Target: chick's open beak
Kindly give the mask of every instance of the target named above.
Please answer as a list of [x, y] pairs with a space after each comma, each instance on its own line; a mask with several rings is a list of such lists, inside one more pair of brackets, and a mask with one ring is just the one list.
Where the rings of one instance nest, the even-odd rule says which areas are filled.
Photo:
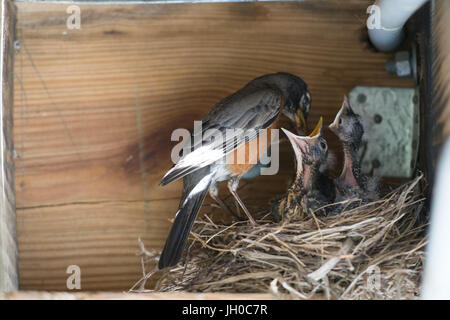
[[342, 112], [344, 108], [344, 106], [343, 105], [337, 114], [333, 122], [328, 126], [330, 130], [334, 133], [336, 133], [338, 126], [339, 120], [341, 116]]
[[348, 99], [345, 95], [344, 98], [344, 100], [342, 105], [335, 118], [333, 122], [328, 126], [330, 130], [336, 134], [338, 128], [339, 122], [339, 120], [343, 112], [346, 108], [349, 108], [349, 104]]
[[282, 129], [284, 133], [285, 133], [293, 147], [294, 150], [297, 156], [300, 156], [301, 152], [304, 152], [306, 143], [304, 137], [298, 136], [291, 132], [283, 128]]
[[321, 116], [314, 130], [310, 133], [309, 137], [312, 138], [316, 136], [321, 134], [322, 132], [323, 117]]

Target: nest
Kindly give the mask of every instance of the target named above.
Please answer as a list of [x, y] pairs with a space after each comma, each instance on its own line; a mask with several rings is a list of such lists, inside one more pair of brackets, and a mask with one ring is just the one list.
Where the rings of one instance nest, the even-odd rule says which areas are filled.
[[[306, 299], [313, 298], [336, 299], [413, 299], [419, 296], [420, 279], [423, 267], [426, 223], [423, 218], [424, 200], [419, 185], [423, 177], [419, 177], [387, 194], [383, 199], [350, 209], [344, 209], [339, 215], [322, 217], [311, 214], [299, 221], [274, 222], [268, 214], [258, 219], [258, 226], [252, 228], [245, 220], [228, 225], [215, 223], [207, 215], [196, 222], [191, 233], [191, 242], [182, 261], [175, 267], [161, 274], [152, 291], [224, 292], [241, 293], [273, 293], [277, 298]], [[142, 254], [143, 278], [133, 287], [133, 291], [150, 291], [145, 288], [147, 280], [155, 276], [156, 268], [149, 272], [145, 271], [159, 257], [153, 252], [147, 252], [141, 243]]]

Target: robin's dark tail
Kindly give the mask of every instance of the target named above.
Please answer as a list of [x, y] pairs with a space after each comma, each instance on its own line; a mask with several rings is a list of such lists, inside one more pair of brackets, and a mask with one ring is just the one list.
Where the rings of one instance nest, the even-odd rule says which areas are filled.
[[189, 234], [198, 213], [211, 183], [213, 174], [209, 172], [211, 168], [207, 167], [198, 170], [184, 177], [183, 194], [176, 216], [163, 250], [161, 254], [158, 267], [161, 269], [176, 265], [180, 259]]

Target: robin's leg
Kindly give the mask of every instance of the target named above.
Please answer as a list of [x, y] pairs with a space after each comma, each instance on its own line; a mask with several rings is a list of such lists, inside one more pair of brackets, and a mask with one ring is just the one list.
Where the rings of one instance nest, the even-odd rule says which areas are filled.
[[228, 205], [221, 200], [218, 195], [218, 187], [216, 182], [215, 184], [211, 185], [209, 190], [209, 194], [213, 200], [217, 201], [216, 202], [220, 207], [231, 215], [238, 219], [240, 218], [228, 207]]
[[239, 183], [239, 178], [237, 177], [235, 178], [231, 178], [228, 182], [228, 188], [231, 193], [239, 204], [247, 216], [253, 226], [257, 224], [256, 223], [254, 219], [238, 195], [236, 190], [237, 190]]

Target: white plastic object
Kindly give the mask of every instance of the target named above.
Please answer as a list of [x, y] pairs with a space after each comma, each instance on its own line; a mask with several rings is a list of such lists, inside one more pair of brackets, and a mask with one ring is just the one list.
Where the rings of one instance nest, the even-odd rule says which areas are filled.
[[403, 27], [407, 20], [428, 0], [377, 0], [373, 5], [368, 7], [367, 13], [370, 14], [367, 23], [369, 37], [373, 45], [380, 51], [392, 51], [400, 44], [403, 39]]

